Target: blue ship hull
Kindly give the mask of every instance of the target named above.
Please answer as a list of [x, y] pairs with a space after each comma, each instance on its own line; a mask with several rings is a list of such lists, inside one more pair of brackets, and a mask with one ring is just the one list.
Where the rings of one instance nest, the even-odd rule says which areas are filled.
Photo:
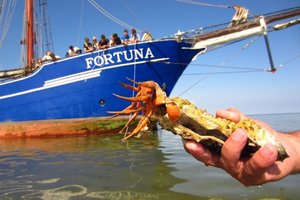
[[181, 75], [194, 56], [205, 49], [190, 49], [192, 44], [184, 42], [177, 42], [175, 39], [147, 42], [143, 42], [126, 46], [119, 46], [102, 51], [101, 50], [86, 54], [82, 54], [78, 56], [62, 59], [58, 61], [46, 64], [27, 77], [6, 82], [0, 85], [0, 122], [22, 122], [27, 121], [69, 119], [99, 117], [109, 116], [108, 111], [121, 110], [128, 105], [128, 102], [119, 99], [113, 96], [113, 92], [125, 96], [132, 96], [132, 91], [120, 87], [119, 82], [127, 82], [126, 77], [140, 81], [153, 80], [161, 85], [165, 85], [167, 95], [169, 95]]

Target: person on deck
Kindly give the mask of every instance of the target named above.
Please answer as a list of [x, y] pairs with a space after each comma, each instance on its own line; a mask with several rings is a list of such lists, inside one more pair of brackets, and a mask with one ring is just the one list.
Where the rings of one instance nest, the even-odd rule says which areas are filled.
[[122, 43], [121, 40], [116, 33], [114, 33], [111, 38], [111, 45], [110, 43], [111, 47], [113, 47], [119, 45], [123, 44]]
[[[291, 174], [300, 173], [300, 130], [289, 133], [280, 133], [271, 128], [270, 126], [262, 122], [255, 120], [258, 123], [263, 127], [275, 134], [279, 141], [285, 148], [289, 156], [289, 157], [282, 161], [276, 161], [277, 157], [277, 149], [271, 144], [267, 144], [262, 147], [249, 158], [240, 158], [242, 150], [247, 142], [247, 136], [244, 129], [237, 129], [226, 141], [223, 146], [221, 151], [221, 155], [217, 155], [210, 151], [201, 144], [193, 141], [187, 141], [183, 140], [184, 146], [187, 152], [203, 163], [207, 166], [212, 166], [223, 169], [233, 177], [246, 186], [259, 185], [269, 182], [279, 180]], [[232, 121], [237, 122], [248, 117], [231, 107], [230, 109], [218, 111], [216, 115], [219, 117], [227, 119]]]
[[104, 34], [102, 34], [100, 39], [98, 43], [99, 49], [105, 49], [109, 48], [109, 41]]
[[72, 45], [68, 47], [70, 48], [69, 49], [66, 56], [67, 57], [75, 56], [81, 54], [81, 49], [77, 48], [79, 47], [73, 47]]
[[35, 64], [33, 71], [42, 66], [43, 63], [41, 62], [43, 62], [42, 59], [43, 58], [38, 58], [36, 63]]
[[131, 34], [130, 41], [129, 39], [130, 43], [136, 43], [140, 41], [140, 36], [136, 31], [136, 29], [132, 29]]
[[97, 38], [94, 36], [93, 35], [92, 42], [92, 46], [94, 51], [99, 49]]
[[85, 37], [85, 42], [83, 46], [84, 50], [85, 53], [92, 52], [93, 51], [93, 47], [91, 43], [89, 42], [89, 38], [87, 37]]
[[129, 43], [130, 37], [127, 29], [125, 29], [123, 33], [123, 37], [122, 35], [121, 40], [123, 45], [127, 45]]
[[42, 60], [43, 62], [47, 62], [48, 60], [48, 62], [55, 61], [59, 59], [60, 59], [60, 57], [56, 55], [52, 52], [51, 51], [47, 51], [45, 56], [44, 56]]

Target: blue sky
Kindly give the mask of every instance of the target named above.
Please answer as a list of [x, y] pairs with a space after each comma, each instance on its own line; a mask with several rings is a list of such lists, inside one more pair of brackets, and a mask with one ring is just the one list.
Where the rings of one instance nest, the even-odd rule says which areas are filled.
[[[248, 114], [300, 112], [300, 25], [282, 31], [269, 33], [269, 38], [275, 65], [280, 65], [294, 57], [298, 57], [285, 65], [274, 74], [265, 72], [213, 74], [203, 75], [203, 73], [218, 73], [228, 71], [228, 69], [207, 67], [202, 65], [218, 65], [264, 69], [269, 68], [269, 63], [266, 48], [262, 37], [257, 38], [248, 48], [242, 50], [243, 46], [250, 42], [253, 38], [202, 55], [192, 62], [178, 82], [171, 96], [181, 95], [182, 98], [186, 98], [212, 113], [219, 109], [233, 106]], [[100, 5], [113, 15], [127, 23], [140, 29], [150, 31], [155, 38], [172, 35], [179, 30], [184, 31], [196, 28], [205, 27], [230, 21], [235, 10], [215, 7], [200, 6], [182, 3], [175, 0], [96, 0]], [[103, 32], [108, 36], [115, 32], [121, 34], [125, 28], [107, 18], [96, 9], [86, 0], [48, 0], [48, 10], [51, 26], [55, 53], [63, 57], [70, 44], [82, 47], [84, 37], [100, 36]], [[0, 51], [0, 67], [5, 69], [9, 66], [18, 67], [20, 62], [20, 40], [22, 31], [23, 1], [18, 1], [10, 29]], [[257, 15], [293, 7], [300, 6], [299, 0], [220, 0], [200, 1], [214, 4], [231, 5], [237, 4], [248, 8], [252, 14]], [[199, 82], [194, 87], [190, 88], [195, 82]]]

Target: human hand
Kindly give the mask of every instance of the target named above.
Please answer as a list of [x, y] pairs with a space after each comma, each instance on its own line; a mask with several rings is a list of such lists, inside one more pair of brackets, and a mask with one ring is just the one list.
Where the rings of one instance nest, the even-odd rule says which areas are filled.
[[[184, 146], [187, 152], [194, 156], [198, 160], [202, 162], [206, 165], [221, 168], [231, 175], [233, 177], [246, 186], [259, 185], [272, 181], [278, 180], [292, 173], [300, 172], [299, 161], [300, 150], [295, 148], [300, 145], [293, 143], [295, 140], [292, 135], [279, 133], [274, 130], [268, 125], [262, 122], [255, 121], [275, 135], [284, 146], [290, 157], [281, 162], [282, 161], [276, 161], [277, 157], [277, 149], [271, 144], [267, 144], [262, 147], [250, 158], [241, 158], [240, 155], [242, 150], [246, 144], [247, 140], [247, 135], [245, 131], [241, 129], [236, 130], [226, 141], [223, 146], [220, 155], [215, 154], [210, 151], [201, 144], [193, 141], [184, 141]], [[217, 112], [217, 117], [225, 118], [235, 122], [247, 117], [234, 108], [231, 108], [227, 110], [222, 110]], [[298, 136], [296, 140], [300, 140]]]

